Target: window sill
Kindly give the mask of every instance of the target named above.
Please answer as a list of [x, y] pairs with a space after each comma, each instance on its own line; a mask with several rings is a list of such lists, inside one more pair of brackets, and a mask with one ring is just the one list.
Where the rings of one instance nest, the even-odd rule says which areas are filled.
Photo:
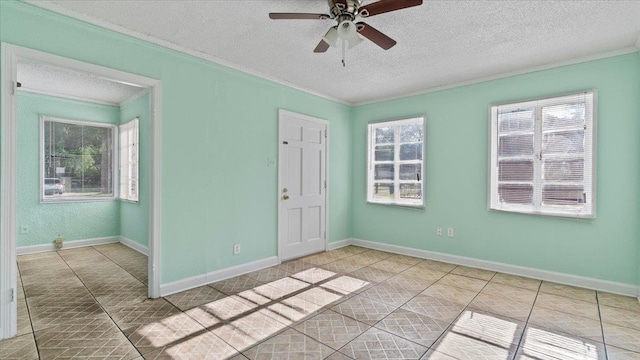
[[380, 205], [394, 207], [410, 209], [415, 210], [425, 210], [425, 208], [424, 204], [420, 205], [408, 204], [397, 203], [383, 202], [379, 202], [367, 201], [368, 204]]
[[488, 210], [491, 212], [503, 212], [520, 214], [538, 216], [557, 217], [571, 219], [584, 219], [588, 220], [596, 218], [596, 214], [581, 214], [562, 212], [554, 211], [550, 210], [542, 211], [533, 211], [524, 209], [512, 208], [489, 208]]
[[127, 199], [119, 198], [120, 203], [121, 202], [133, 204], [138, 204], [141, 202], [138, 200], [131, 200]]
[[51, 204], [72, 203], [76, 203], [97, 202], [105, 202], [114, 201], [118, 199], [114, 197], [97, 198], [93, 197], [75, 197], [73, 198], [54, 198], [40, 199], [40, 204]]

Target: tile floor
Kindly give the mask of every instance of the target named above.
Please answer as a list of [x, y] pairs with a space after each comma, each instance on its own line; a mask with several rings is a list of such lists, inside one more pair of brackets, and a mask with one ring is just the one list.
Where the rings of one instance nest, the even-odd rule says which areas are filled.
[[229, 358], [234, 359], [629, 359], [640, 359], [640, 303], [634, 298], [526, 278], [351, 246], [311, 256], [155, 300], [146, 299], [146, 257], [119, 243], [55, 252], [19, 256], [18, 337], [0, 341], [0, 359], [181, 359]]

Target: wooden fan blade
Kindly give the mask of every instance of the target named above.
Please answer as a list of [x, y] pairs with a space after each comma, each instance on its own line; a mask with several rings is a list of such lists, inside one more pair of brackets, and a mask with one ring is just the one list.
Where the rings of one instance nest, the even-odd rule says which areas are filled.
[[269, 18], [276, 20], [293, 20], [297, 19], [314, 20], [321, 20], [330, 19], [330, 15], [326, 14], [302, 13], [269, 13]]
[[421, 0], [380, 0], [380, 1], [370, 4], [364, 6], [360, 8], [359, 12], [361, 16], [365, 17], [369, 17], [377, 15], [384, 13], [403, 9], [420, 5], [424, 2]]
[[360, 34], [376, 44], [385, 50], [387, 50], [394, 46], [397, 42], [391, 38], [374, 28], [367, 24], [363, 22], [358, 22], [358, 31]]
[[323, 53], [327, 51], [329, 49], [330, 45], [331, 44], [327, 43], [323, 38], [314, 50], [314, 53]]

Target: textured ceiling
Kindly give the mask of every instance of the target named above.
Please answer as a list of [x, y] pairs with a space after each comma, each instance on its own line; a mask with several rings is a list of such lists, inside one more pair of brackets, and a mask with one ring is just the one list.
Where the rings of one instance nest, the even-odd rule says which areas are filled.
[[37, 62], [22, 60], [17, 64], [17, 79], [22, 85], [21, 90], [53, 95], [76, 99], [116, 105], [145, 90], [145, 89], [97, 77], [93, 75]]
[[350, 104], [366, 103], [425, 91], [569, 62], [636, 50], [640, 47], [640, 1], [426, 1], [420, 6], [367, 18], [367, 23], [397, 40], [399, 45], [385, 51], [368, 41], [346, 52], [346, 68], [341, 65], [341, 49], [332, 48], [323, 54], [314, 54], [313, 50], [328, 28], [334, 25], [334, 20], [269, 20], [268, 12], [328, 12], [327, 0], [253, 0], [169, 1], [135, 0], [67, 1], [24, 0], [29, 3], [192, 54], [260, 76]]

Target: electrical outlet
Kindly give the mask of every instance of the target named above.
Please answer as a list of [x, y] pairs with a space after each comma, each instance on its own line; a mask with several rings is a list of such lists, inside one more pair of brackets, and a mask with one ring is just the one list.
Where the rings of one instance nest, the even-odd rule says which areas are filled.
[[20, 226], [20, 234], [28, 234], [29, 232], [29, 227], [27, 226]]
[[442, 229], [441, 227], [437, 227], [436, 232], [437, 236], [442, 236], [443, 234]]
[[240, 244], [234, 244], [233, 250], [234, 254], [235, 255], [239, 254], [241, 251]]
[[276, 161], [275, 157], [270, 157], [272, 156], [268, 157], [267, 158], [267, 166], [270, 168], [274, 168], [276, 165]]
[[447, 228], [447, 236], [450, 237], [454, 237], [454, 228]]

